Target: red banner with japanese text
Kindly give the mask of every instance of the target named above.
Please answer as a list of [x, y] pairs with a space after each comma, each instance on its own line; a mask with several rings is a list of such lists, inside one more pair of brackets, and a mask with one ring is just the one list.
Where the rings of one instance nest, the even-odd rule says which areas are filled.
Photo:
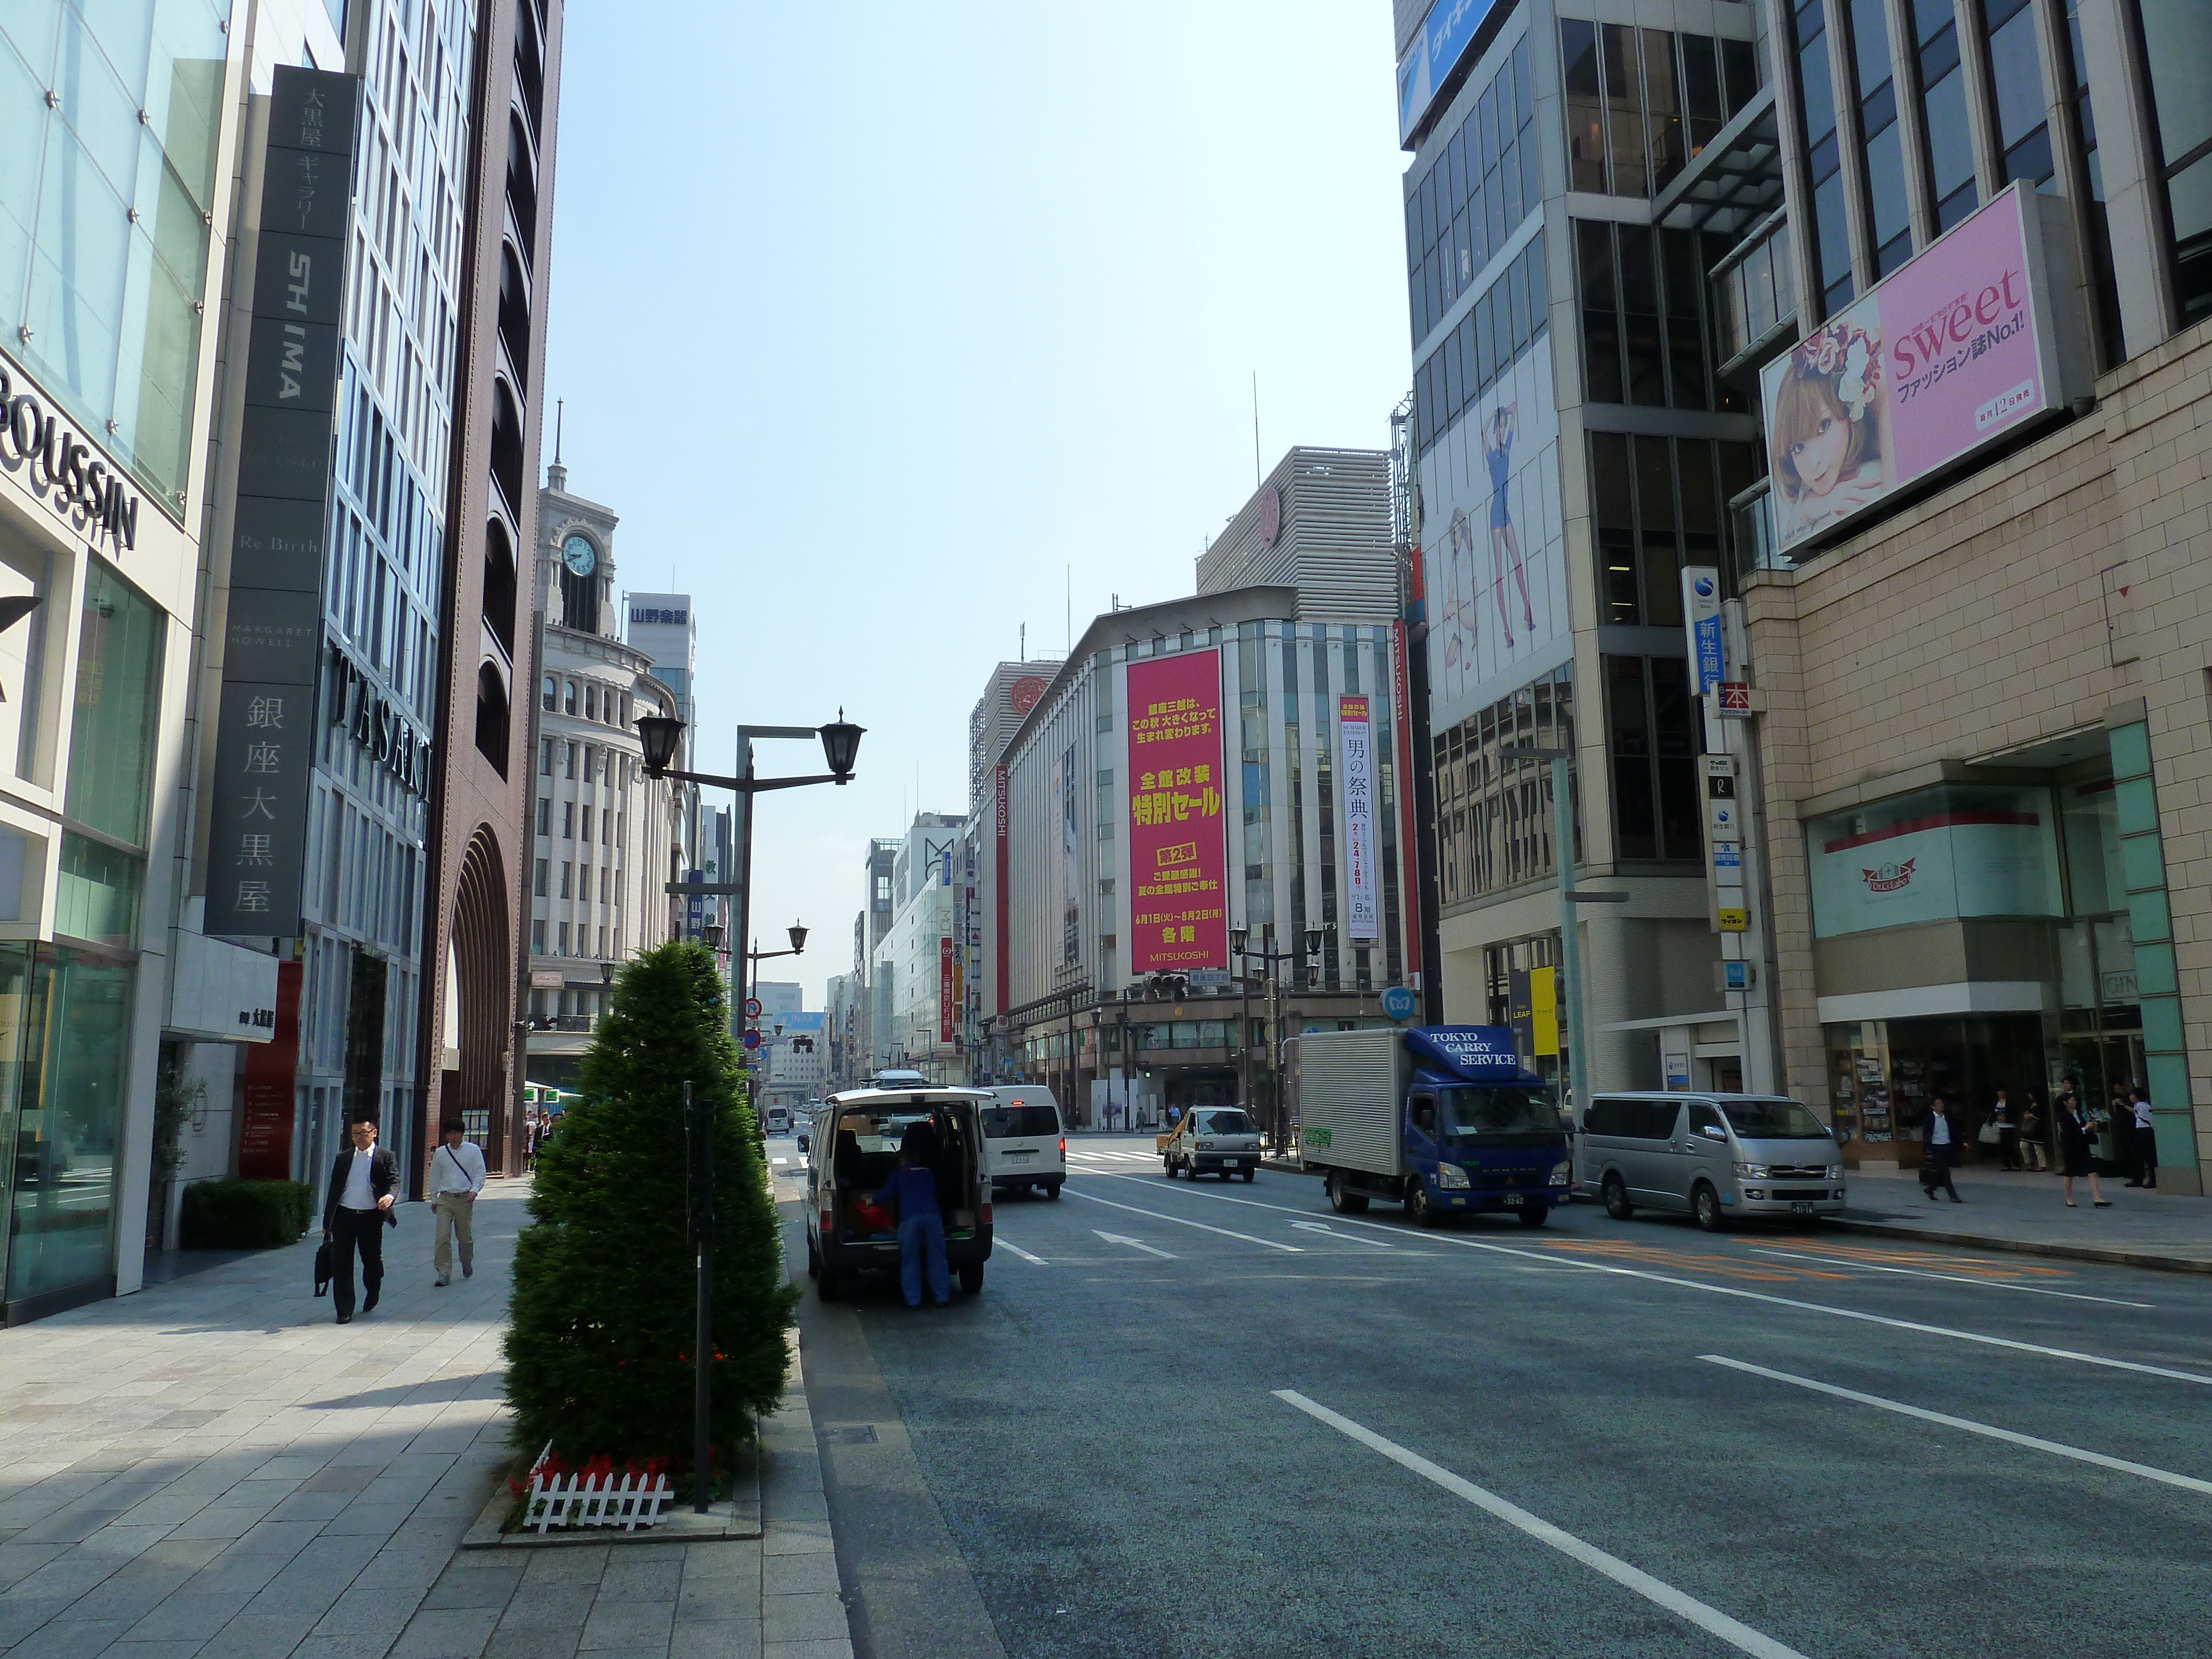
[[1228, 967], [1227, 861], [1220, 653], [1209, 650], [1130, 663], [1127, 671], [1131, 974]]
[[954, 1040], [957, 1030], [958, 1000], [956, 981], [956, 962], [955, 940], [950, 936], [941, 936], [940, 940], [939, 967], [939, 1040], [949, 1042]]
[[[288, 959], [278, 963], [276, 1019], [272, 1041], [246, 1047], [238, 1163], [240, 1176], [245, 1179], [285, 1181], [294, 1180], [293, 1141], [303, 963]], [[304, 1172], [311, 1182], [316, 1173], [311, 1170]]]

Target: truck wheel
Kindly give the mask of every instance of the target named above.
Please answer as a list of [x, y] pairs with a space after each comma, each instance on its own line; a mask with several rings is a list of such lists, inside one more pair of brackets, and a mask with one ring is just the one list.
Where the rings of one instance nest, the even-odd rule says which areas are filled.
[[1544, 1227], [1548, 1218], [1549, 1210], [1547, 1206], [1539, 1206], [1522, 1208], [1517, 1213], [1519, 1221], [1526, 1228], [1533, 1229]]
[[814, 1239], [810, 1235], [807, 1240], [807, 1271], [810, 1277], [819, 1278], [821, 1267], [819, 1252]]
[[1435, 1228], [1442, 1220], [1429, 1199], [1424, 1182], [1416, 1176], [1410, 1178], [1408, 1194], [1404, 1202], [1406, 1213], [1418, 1225], [1424, 1228]]
[[1163, 1158], [1164, 1176], [1171, 1181], [1176, 1177], [1176, 1171], [1173, 1158]]
[[1057, 1180], [1044, 1183], [1042, 1189], [1047, 1199], [1056, 1200], [1060, 1197], [1063, 1181]]
[[1243, 1180], [1248, 1183], [1254, 1182], [1256, 1176], [1256, 1170], [1248, 1169], [1243, 1172]]
[[835, 1303], [842, 1298], [843, 1289], [841, 1275], [824, 1261], [817, 1276], [817, 1290], [820, 1300], [825, 1303]]
[[1709, 1184], [1700, 1182], [1692, 1194], [1692, 1214], [1698, 1226], [1704, 1231], [1717, 1234], [1723, 1230], [1726, 1219], [1716, 1192]]
[[1626, 1220], [1633, 1215], [1633, 1209], [1624, 1182], [1618, 1173], [1605, 1176], [1601, 1190], [1603, 1204], [1608, 1217], [1617, 1220]]
[[1350, 1189], [1340, 1170], [1330, 1170], [1325, 1178], [1325, 1193], [1332, 1210], [1340, 1214], [1355, 1214], [1364, 1212], [1368, 1207], [1367, 1195]]
[[984, 1281], [985, 1263], [972, 1262], [962, 1265], [957, 1273], [962, 1291], [969, 1294], [980, 1293]]

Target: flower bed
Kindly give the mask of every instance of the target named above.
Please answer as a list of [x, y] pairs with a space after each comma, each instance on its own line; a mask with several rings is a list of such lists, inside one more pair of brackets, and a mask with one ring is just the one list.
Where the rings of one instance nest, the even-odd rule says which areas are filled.
[[676, 1496], [667, 1479], [667, 1460], [659, 1457], [628, 1462], [617, 1468], [607, 1455], [599, 1455], [574, 1469], [552, 1450], [550, 1442], [525, 1479], [509, 1482], [520, 1506], [513, 1529], [545, 1533], [556, 1529], [610, 1527], [629, 1531], [653, 1527], [664, 1516]]

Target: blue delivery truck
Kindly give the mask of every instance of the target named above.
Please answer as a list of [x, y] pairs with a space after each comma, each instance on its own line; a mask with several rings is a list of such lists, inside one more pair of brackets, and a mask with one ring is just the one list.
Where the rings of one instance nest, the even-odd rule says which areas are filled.
[[1571, 1163], [1565, 1129], [1548, 1085], [1521, 1066], [1510, 1027], [1431, 1026], [1308, 1033], [1292, 1041], [1290, 1075], [1304, 1170], [1322, 1176], [1331, 1206], [1340, 1213], [1359, 1213], [1376, 1196], [1401, 1203], [1415, 1222], [1430, 1226], [1460, 1213], [1510, 1212], [1527, 1227], [1539, 1227], [1569, 1195]]

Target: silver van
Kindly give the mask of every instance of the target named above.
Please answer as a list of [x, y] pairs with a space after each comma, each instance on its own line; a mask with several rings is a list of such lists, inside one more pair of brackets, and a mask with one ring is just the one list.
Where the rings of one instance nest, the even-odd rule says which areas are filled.
[[1719, 1231], [1731, 1218], [1790, 1216], [1808, 1225], [1845, 1207], [1846, 1190], [1841, 1153], [1832, 1133], [1805, 1106], [1785, 1097], [1720, 1093], [1693, 1094], [1644, 1092], [1595, 1095], [1583, 1112], [1577, 1145], [1582, 1189], [1597, 1191], [1610, 1217], [1626, 1219], [1638, 1206], [1690, 1214], [1705, 1231]]

